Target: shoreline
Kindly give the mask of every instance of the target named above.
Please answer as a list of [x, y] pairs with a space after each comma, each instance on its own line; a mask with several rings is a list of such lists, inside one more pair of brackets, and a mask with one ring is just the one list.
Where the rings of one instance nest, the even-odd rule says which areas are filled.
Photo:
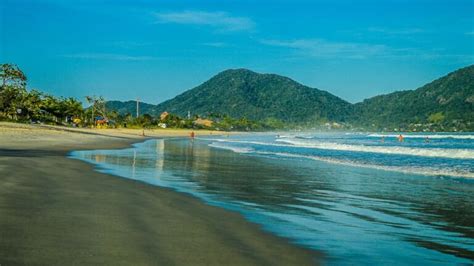
[[[240, 214], [208, 205], [195, 197], [164, 188], [148, 185], [144, 183], [97, 172], [94, 165], [68, 157], [72, 150], [125, 148], [135, 143], [144, 141], [150, 138], [136, 136], [124, 137], [122, 131], [114, 135], [79, 134], [72, 132], [52, 131], [22, 124], [18, 130], [7, 123], [0, 123], [0, 173], [2, 185], [0, 191], [0, 264], [150, 264], [186, 264], [211, 265], [220, 264], [243, 265], [312, 265], [321, 260], [322, 255], [317, 252], [294, 245], [287, 240], [263, 231], [261, 227], [246, 220]], [[160, 137], [166, 137], [187, 136], [188, 131], [175, 132], [165, 131]]]

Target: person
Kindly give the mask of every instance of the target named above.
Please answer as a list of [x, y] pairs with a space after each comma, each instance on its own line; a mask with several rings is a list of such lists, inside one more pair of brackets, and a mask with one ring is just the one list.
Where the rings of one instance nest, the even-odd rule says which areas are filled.
[[425, 139], [425, 143], [429, 143], [430, 141], [428, 135]]
[[404, 137], [400, 134], [398, 137], [399, 142], [403, 142], [404, 141]]
[[384, 138], [386, 137], [382, 136], [381, 138], [381, 142], [384, 143]]
[[190, 138], [194, 139], [195, 138], [195, 134], [193, 130], [190, 134]]

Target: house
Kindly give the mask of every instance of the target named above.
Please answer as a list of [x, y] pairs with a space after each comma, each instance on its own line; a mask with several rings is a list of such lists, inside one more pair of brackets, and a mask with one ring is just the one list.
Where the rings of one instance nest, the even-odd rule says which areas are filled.
[[161, 113], [160, 116], [160, 121], [162, 121], [166, 120], [167, 117], [168, 119], [169, 113], [165, 111], [166, 112]]
[[196, 125], [207, 127], [212, 127], [213, 121], [208, 119], [197, 118], [193, 123]]

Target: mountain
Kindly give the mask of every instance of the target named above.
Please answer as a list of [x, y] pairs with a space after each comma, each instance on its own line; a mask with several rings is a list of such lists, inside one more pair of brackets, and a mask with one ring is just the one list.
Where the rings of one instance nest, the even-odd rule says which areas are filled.
[[205, 116], [211, 113], [226, 114], [235, 118], [245, 117], [252, 120], [260, 120], [275, 119], [286, 122], [296, 123], [326, 121], [341, 121], [347, 114], [349, 103], [327, 92], [302, 85], [286, 77], [273, 74], [261, 74], [245, 69], [233, 69], [221, 72], [202, 84], [173, 98], [158, 105], [156, 110], [174, 113], [185, 117], [189, 110], [193, 114]]
[[474, 124], [474, 65], [472, 65], [453, 72], [421, 87], [415, 90], [400, 91], [367, 99], [360, 103], [354, 105], [353, 114], [348, 118], [352, 123], [364, 126], [371, 127], [374, 125], [379, 128], [386, 127], [391, 129], [396, 128], [413, 128], [416, 124], [421, 125], [436, 124], [439, 130], [450, 130], [455, 128], [465, 130], [473, 130]]
[[[124, 101], [126, 102], [118, 101], [107, 101], [106, 104], [106, 109], [109, 110], [113, 110], [118, 112], [118, 113], [123, 115], [130, 114], [135, 117], [137, 104], [136, 101]], [[139, 105], [139, 110], [140, 114], [145, 114], [156, 115], [160, 113], [156, 110], [156, 105], [140, 102]]]
[[[302, 85], [286, 77], [272, 74], [261, 74], [245, 69], [234, 69], [223, 71], [202, 84], [158, 105], [140, 103], [140, 114], [159, 115], [163, 110], [185, 117], [189, 111], [194, 115], [207, 116], [211, 114], [225, 114], [235, 118], [245, 117], [252, 120], [263, 121], [283, 121], [291, 125], [295, 124], [313, 126], [327, 121], [338, 122], [346, 122], [356, 127], [373, 129], [438, 130], [452, 131], [457, 130], [474, 131], [474, 65], [457, 70], [415, 90], [400, 91], [384, 95], [376, 96], [355, 104], [351, 104], [327, 92]], [[123, 102], [113, 101], [108, 103], [106, 108], [116, 110], [123, 114], [127, 113], [136, 114], [136, 101]]]

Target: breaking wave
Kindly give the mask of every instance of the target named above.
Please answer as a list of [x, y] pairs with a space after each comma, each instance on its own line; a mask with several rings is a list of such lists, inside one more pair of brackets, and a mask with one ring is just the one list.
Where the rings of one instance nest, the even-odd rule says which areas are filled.
[[[431, 135], [419, 134], [418, 135], [412, 134], [403, 134], [404, 139], [405, 138], [418, 138], [423, 139], [427, 138], [432, 139], [474, 139], [474, 135], [462, 135], [442, 134]], [[395, 138], [399, 136], [399, 134], [369, 134], [368, 137], [374, 137], [378, 138], [385, 137], [391, 137]]]
[[406, 155], [428, 157], [436, 157], [458, 159], [474, 159], [474, 151], [466, 149], [456, 149], [434, 148], [416, 148], [396, 146], [379, 146], [357, 145], [328, 142], [321, 142], [295, 139], [280, 138], [275, 141], [282, 143], [285, 143], [295, 147], [312, 148], [327, 150], [352, 151], [357, 152], [374, 153], [387, 154]]

